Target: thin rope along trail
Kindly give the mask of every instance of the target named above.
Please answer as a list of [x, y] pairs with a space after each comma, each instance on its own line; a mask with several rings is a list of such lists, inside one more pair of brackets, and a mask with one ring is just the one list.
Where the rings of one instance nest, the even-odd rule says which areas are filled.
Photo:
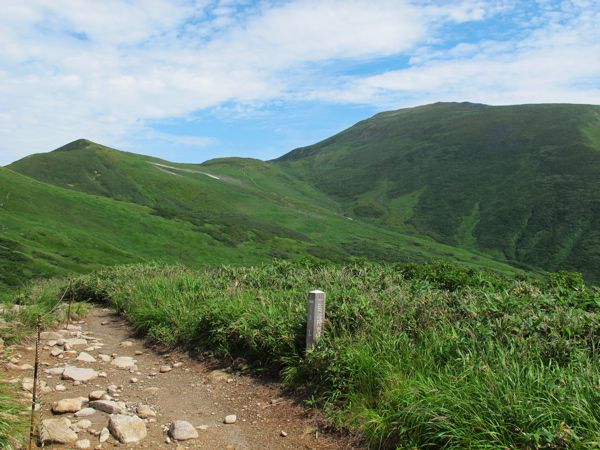
[[[31, 411], [30, 427], [29, 442], [29, 450], [33, 449], [32, 448], [36, 406], [37, 404], [37, 396], [39, 365], [39, 350], [41, 329], [42, 317], [38, 315], [36, 327], [36, 334], [35, 357], [34, 373], [33, 382], [32, 404]], [[39, 422], [38, 424], [38, 436], [39, 434]], [[43, 437], [42, 440], [43, 443]]]
[[[34, 429], [37, 429], [37, 437], [43, 449], [45, 445], [42, 426], [43, 418], [43, 401], [41, 397], [41, 389], [39, 389], [39, 374], [40, 338], [43, 319], [48, 317], [55, 312], [64, 301], [68, 292], [71, 301], [73, 297], [71, 289], [73, 282], [69, 279], [68, 285], [57, 303], [47, 312], [43, 315], [38, 315], [36, 326], [35, 360], [34, 365], [32, 401], [29, 441], [29, 450], [32, 450]], [[70, 319], [70, 303], [67, 318], [67, 326]], [[35, 423], [36, 409], [39, 411], [37, 423]]]

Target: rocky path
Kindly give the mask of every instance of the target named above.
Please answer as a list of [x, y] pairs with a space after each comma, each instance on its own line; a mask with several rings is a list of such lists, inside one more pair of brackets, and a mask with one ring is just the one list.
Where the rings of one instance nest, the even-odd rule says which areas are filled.
[[[42, 334], [41, 368], [43, 436], [46, 448], [111, 448], [116, 447], [158, 449], [166, 448], [193, 449], [343, 449], [354, 448], [344, 438], [323, 433], [316, 418], [309, 416], [304, 408], [283, 397], [277, 384], [263, 382], [241, 374], [230, 368], [215, 370], [206, 363], [195, 361], [176, 353], [160, 354], [144, 346], [143, 342], [133, 337], [126, 323], [108, 310], [96, 309], [83, 321], [70, 325], [69, 329]], [[20, 385], [26, 397], [31, 394], [32, 380], [33, 349], [26, 345], [13, 349], [13, 358], [2, 370], [2, 377]]]

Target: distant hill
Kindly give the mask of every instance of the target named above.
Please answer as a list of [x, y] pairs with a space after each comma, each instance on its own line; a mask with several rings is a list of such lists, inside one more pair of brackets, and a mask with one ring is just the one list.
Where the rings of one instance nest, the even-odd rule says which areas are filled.
[[100, 265], [156, 260], [196, 266], [218, 263], [253, 264], [276, 258], [298, 259], [306, 257], [341, 262], [361, 258], [382, 261], [421, 261], [433, 259], [449, 259], [475, 266], [491, 267], [503, 271], [516, 271], [502, 261], [484, 254], [442, 245], [427, 237], [405, 234], [344, 216], [338, 203], [311, 185], [291, 175], [277, 165], [252, 159], [232, 158], [213, 160], [200, 165], [174, 163], [142, 155], [119, 151], [85, 140], [78, 140], [49, 153], [31, 155], [0, 170], [0, 198], [6, 198], [0, 209], [0, 252], [3, 256], [0, 283], [11, 286], [25, 279], [57, 273], [84, 272]]
[[556, 104], [509, 106], [491, 106], [468, 103], [438, 103], [419, 107], [381, 113], [315, 145], [297, 149], [274, 161], [278, 167], [302, 179], [340, 204], [344, 214], [396, 231], [431, 237], [437, 241], [465, 249], [483, 252], [512, 262], [551, 270], [566, 269], [582, 271], [589, 280], [600, 281], [600, 106]]

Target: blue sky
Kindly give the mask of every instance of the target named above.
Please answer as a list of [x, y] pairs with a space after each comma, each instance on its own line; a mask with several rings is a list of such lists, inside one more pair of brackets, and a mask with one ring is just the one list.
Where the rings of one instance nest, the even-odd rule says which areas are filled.
[[200, 0], [139, 0], [94, 2], [74, 0], [3, 0], [0, 22], [0, 166], [32, 153], [47, 151], [81, 137], [118, 148], [184, 162], [199, 162], [219, 156], [244, 156], [272, 159], [294, 148], [316, 142], [378, 112], [439, 101], [468, 101], [496, 104], [563, 102], [600, 104], [600, 2], [596, 0], [422, 0], [296, 0], [292, 1]]

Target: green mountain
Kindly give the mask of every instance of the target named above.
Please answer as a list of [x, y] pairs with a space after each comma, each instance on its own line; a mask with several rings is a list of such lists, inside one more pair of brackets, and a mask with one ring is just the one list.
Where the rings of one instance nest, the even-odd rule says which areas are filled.
[[517, 270], [502, 262], [482, 254], [441, 244], [428, 237], [410, 235], [344, 216], [336, 202], [309, 184], [289, 174], [278, 165], [250, 159], [233, 158], [214, 160], [199, 165], [174, 163], [146, 156], [123, 152], [84, 140], [79, 140], [49, 153], [29, 156], [0, 170], [0, 249], [2, 253], [0, 283], [15, 285], [29, 278], [69, 272], [84, 272], [99, 266], [140, 261], [180, 262], [192, 266], [220, 263], [251, 264], [267, 261], [274, 257], [296, 259], [309, 256], [324, 260], [347, 261], [357, 257], [389, 261], [418, 261], [443, 258], [505, 271]]
[[446, 244], [493, 255], [513, 263], [553, 270], [568, 269], [583, 272], [589, 280], [600, 281], [600, 106], [557, 104], [510, 106], [491, 106], [467, 103], [438, 103], [425, 106], [381, 113], [315, 145], [297, 149], [274, 161], [280, 168], [302, 179], [341, 205], [343, 214], [400, 232], [427, 236]]

